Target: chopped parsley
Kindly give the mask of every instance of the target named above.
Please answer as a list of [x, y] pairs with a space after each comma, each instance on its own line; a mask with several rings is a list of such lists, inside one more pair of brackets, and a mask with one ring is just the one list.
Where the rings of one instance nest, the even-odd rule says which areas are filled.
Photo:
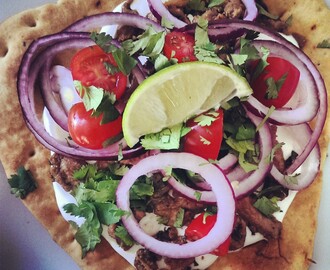
[[23, 199], [31, 192], [33, 192], [37, 187], [37, 185], [30, 171], [26, 169], [22, 166], [18, 168], [17, 173], [18, 174], [11, 175], [11, 176], [8, 180], [8, 182], [11, 188], [10, 190], [11, 194], [13, 194], [17, 197]]

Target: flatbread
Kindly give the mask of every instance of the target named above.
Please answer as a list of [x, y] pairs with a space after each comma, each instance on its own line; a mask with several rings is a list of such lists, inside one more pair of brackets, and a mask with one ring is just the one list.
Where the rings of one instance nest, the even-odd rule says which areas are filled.
[[[23, 202], [32, 213], [48, 231], [51, 236], [77, 263], [83, 269], [134, 269], [125, 260], [114, 251], [107, 242], [102, 241], [93, 252], [89, 252], [85, 258], [81, 260], [81, 248], [75, 240], [70, 226], [61, 216], [55, 201], [49, 169], [49, 151], [39, 143], [25, 125], [18, 100], [16, 86], [16, 78], [21, 58], [24, 52], [32, 41], [41, 36], [57, 32], [61, 30], [71, 23], [85, 16], [111, 10], [121, 2], [118, 0], [61, 0], [56, 4], [50, 4], [20, 13], [8, 19], [0, 25], [0, 99], [1, 103], [0, 118], [0, 159], [8, 176], [15, 173], [20, 164], [32, 171], [38, 185], [37, 190], [29, 194]], [[279, 249], [282, 257], [278, 258], [270, 258], [260, 255], [261, 247], [268, 244], [263, 242], [231, 254], [217, 261], [210, 269], [307, 269], [313, 258], [312, 252], [316, 228], [320, 194], [322, 185], [321, 180], [321, 172], [314, 183], [307, 189], [299, 193], [286, 216], [283, 223], [284, 227]], [[293, 1], [276, 1], [266, 0], [272, 13], [278, 14], [285, 19], [292, 15], [292, 25], [288, 30], [303, 35], [306, 39], [304, 50], [312, 59], [322, 74], [328, 89], [330, 89], [330, 49], [317, 49], [316, 45], [324, 39], [330, 38], [330, 30], [326, 23], [330, 16], [330, 12], [326, 7], [322, 0], [314, 1], [297, 0]], [[320, 143], [322, 151], [322, 166], [324, 162], [329, 138], [330, 126], [328, 118]]]

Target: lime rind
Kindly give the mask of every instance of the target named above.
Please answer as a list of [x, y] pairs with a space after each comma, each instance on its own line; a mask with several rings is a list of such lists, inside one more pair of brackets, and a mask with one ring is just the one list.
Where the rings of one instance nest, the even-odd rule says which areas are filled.
[[253, 92], [245, 78], [239, 75], [231, 69], [225, 66], [213, 63], [197, 62], [189, 62], [171, 66], [156, 73], [144, 80], [135, 90], [128, 101], [123, 116], [123, 133], [128, 146], [132, 147], [138, 142], [140, 137], [147, 134], [159, 132], [166, 127], [170, 127], [183, 122], [196, 114], [206, 111], [227, 101], [235, 96], [240, 98], [248, 96]]

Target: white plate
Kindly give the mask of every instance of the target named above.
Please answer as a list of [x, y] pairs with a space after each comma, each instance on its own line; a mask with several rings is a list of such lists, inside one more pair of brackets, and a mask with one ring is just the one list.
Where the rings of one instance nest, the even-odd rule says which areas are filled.
[[[52, 240], [47, 232], [38, 222], [18, 199], [11, 195], [2, 166], [0, 166], [0, 266], [4, 269], [35, 269], [59, 270], [66, 269], [77, 270], [79, 269], [75, 262]], [[321, 200], [318, 229], [316, 239], [313, 259], [317, 264], [311, 266], [311, 270], [321, 270], [329, 269], [330, 261], [330, 232], [329, 228], [330, 222], [330, 212], [327, 208], [330, 204], [330, 181], [324, 181]], [[12, 15], [29, 8], [33, 8], [42, 4], [57, 1], [45, 0], [32, 0], [28, 1], [14, 0], [0, 0], [0, 22]], [[324, 179], [330, 179], [330, 158], [327, 158], [324, 173]], [[325, 0], [328, 4], [330, 7], [330, 0]], [[330, 146], [328, 152], [328, 157], [330, 153]]]

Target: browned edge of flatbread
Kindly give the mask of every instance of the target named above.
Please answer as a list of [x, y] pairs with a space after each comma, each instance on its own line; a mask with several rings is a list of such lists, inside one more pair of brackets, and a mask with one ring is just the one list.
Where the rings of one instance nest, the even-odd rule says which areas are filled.
[[[21, 164], [31, 170], [38, 184], [38, 189], [29, 195], [23, 202], [48, 231], [52, 237], [78, 264], [82, 269], [132, 269], [125, 260], [115, 253], [105, 241], [82, 260], [80, 247], [74, 239], [73, 232], [67, 222], [61, 217], [56, 204], [53, 192], [48, 163], [49, 151], [39, 144], [24, 123], [16, 93], [16, 78], [21, 57], [28, 46], [37, 37], [57, 32], [78, 19], [91, 14], [112, 10], [120, 1], [92, 0], [64, 0], [55, 5], [47, 5], [15, 15], [4, 22], [0, 26], [0, 98], [2, 105], [0, 112], [0, 157], [8, 176], [14, 173]], [[318, 179], [311, 187], [299, 194], [292, 206], [284, 222], [283, 238], [281, 242], [281, 252], [286, 258], [266, 258], [258, 255], [259, 249], [264, 243], [258, 244], [218, 260], [212, 269], [275, 269], [304, 269], [308, 267], [312, 254], [321, 186], [321, 174]], [[293, 18], [291, 30], [304, 35], [307, 39], [305, 50], [312, 58], [324, 77], [327, 85], [330, 90], [330, 78], [326, 71], [330, 69], [329, 54], [329, 50], [315, 49], [316, 44], [324, 39], [330, 37], [330, 32], [322, 22], [326, 22], [330, 14], [321, 0], [306, 3], [304, 0], [269, 2], [272, 12], [279, 14], [285, 18], [292, 14]], [[322, 150], [322, 160], [324, 160], [329, 131], [329, 120], [320, 143]]]
[[[261, 248], [267, 246], [267, 243], [259, 243], [243, 250], [237, 253], [233, 253], [226, 257], [219, 260], [211, 269], [308, 269], [313, 260], [313, 256], [314, 240], [317, 227], [317, 222], [319, 205], [322, 185], [322, 172], [320, 172], [317, 178], [312, 185], [297, 195], [286, 216], [283, 223], [283, 230], [279, 248], [282, 258], [267, 258], [260, 255]], [[330, 16], [330, 11], [326, 6], [322, 0], [312, 1], [297, 0], [293, 1], [277, 0], [278, 1], [264, 0], [269, 8], [271, 13], [278, 15], [285, 21], [291, 16], [292, 23], [288, 30], [292, 33], [300, 34], [306, 38], [306, 42], [303, 48], [304, 52], [310, 57], [323, 76], [327, 89], [330, 94], [330, 49], [324, 49], [316, 48], [317, 44], [324, 40], [330, 38], [330, 31], [328, 23]], [[330, 126], [329, 117], [326, 124], [319, 142], [321, 150], [322, 158], [321, 168], [323, 168], [329, 142]]]
[[16, 86], [16, 78], [23, 53], [33, 40], [41, 36], [58, 32], [73, 22], [86, 16], [111, 10], [122, 1], [116, 0], [112, 1], [106, 0], [61, 0], [56, 4], [49, 4], [38, 8], [25, 11], [10, 18], [0, 25], [0, 97], [1, 102], [0, 117], [0, 157], [7, 175], [8, 176], [16, 172], [17, 168], [22, 165], [31, 170], [38, 184], [37, 190], [29, 195], [23, 202], [32, 213], [48, 231], [51, 236], [65, 251], [71, 255], [82, 269], [105, 269], [114, 266], [118, 269], [131, 269], [128, 263], [120, 256], [104, 241], [97, 248], [95, 252], [90, 252], [85, 259], [81, 260], [81, 249], [79, 245], [74, 239], [73, 231], [69, 224], [60, 215], [55, 199], [49, 169], [49, 162], [50, 152], [39, 143], [25, 125], [18, 100]]

